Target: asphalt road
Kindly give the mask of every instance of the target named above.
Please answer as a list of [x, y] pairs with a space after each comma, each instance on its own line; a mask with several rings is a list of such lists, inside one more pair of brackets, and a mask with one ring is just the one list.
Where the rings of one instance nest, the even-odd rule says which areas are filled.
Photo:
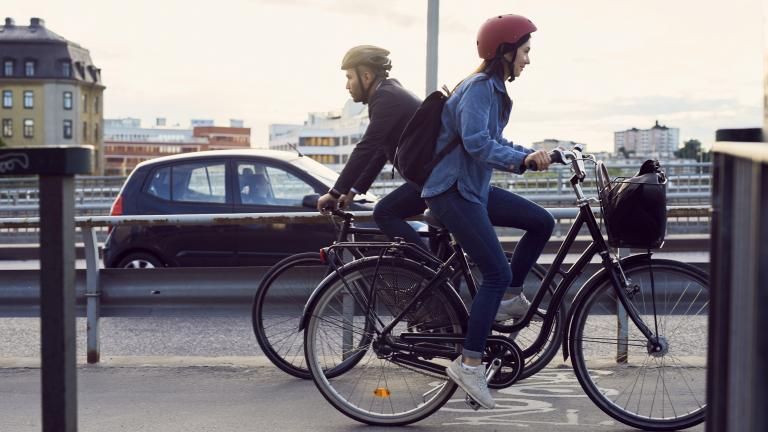
[[[78, 418], [80, 431], [161, 431], [165, 432], [224, 431], [302, 432], [311, 431], [359, 431], [370, 428], [340, 414], [323, 399], [311, 382], [295, 379], [252, 358], [238, 362], [237, 358], [230, 358], [218, 365], [216, 360], [197, 358], [210, 366], [180, 366], [182, 360], [174, 358], [154, 359], [144, 359], [145, 365], [139, 366], [128, 360], [117, 358], [98, 366], [81, 366], [78, 372]], [[445, 407], [427, 419], [408, 427], [378, 429], [390, 431], [565, 431], [614, 432], [635, 430], [616, 422], [596, 408], [582, 392], [572, 373], [567, 369], [546, 369], [535, 377], [495, 393], [497, 409], [474, 411], [465, 406], [462, 392], [458, 391]], [[40, 376], [38, 368], [0, 368], [0, 432], [40, 431]], [[704, 431], [703, 424], [689, 430]]]
[[[82, 356], [78, 372], [80, 431], [185, 431], [358, 431], [366, 427], [342, 415], [324, 400], [312, 383], [287, 376], [275, 368], [261, 355], [251, 331], [248, 314], [215, 317], [175, 316], [152, 316], [137, 318], [105, 318], [101, 320], [102, 364], [85, 366]], [[494, 393], [498, 407], [491, 411], [473, 411], [465, 406], [461, 391], [438, 413], [408, 428], [389, 428], [385, 430], [486, 431], [506, 430], [539, 431], [628, 431], [632, 429], [616, 422], [601, 411], [585, 396], [567, 364], [561, 364], [558, 357], [553, 364], [535, 377]], [[39, 320], [35, 318], [0, 318], [0, 432], [40, 431], [40, 372], [37, 368], [39, 347]], [[78, 353], [85, 355], [85, 319], [78, 320]], [[703, 431], [703, 426], [697, 426], [693, 431]]]

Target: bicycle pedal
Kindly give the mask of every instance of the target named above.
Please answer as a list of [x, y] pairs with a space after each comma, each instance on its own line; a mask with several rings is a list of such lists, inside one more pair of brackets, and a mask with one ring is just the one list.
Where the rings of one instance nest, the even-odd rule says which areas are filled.
[[465, 396], [465, 401], [466, 405], [475, 411], [478, 411], [481, 407], [482, 406], [468, 395]]

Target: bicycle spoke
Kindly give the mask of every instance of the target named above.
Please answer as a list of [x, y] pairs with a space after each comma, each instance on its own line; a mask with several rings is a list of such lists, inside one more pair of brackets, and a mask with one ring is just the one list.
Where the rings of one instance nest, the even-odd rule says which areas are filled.
[[[585, 388], [601, 408], [630, 425], [651, 430], [657, 427], [684, 428], [702, 421], [706, 404], [707, 317], [709, 306], [709, 295], [705, 279], [686, 267], [664, 260], [656, 260], [663, 264], [653, 264], [655, 289], [649, 288], [648, 263], [625, 267], [627, 277], [632, 279], [640, 291], [630, 299], [641, 321], [658, 330], [659, 339], [650, 344], [634, 323], [631, 314], [623, 324], [618, 324], [622, 308], [616, 300], [614, 288], [609, 282], [594, 291], [574, 317], [577, 335], [571, 342], [576, 370], [588, 370]], [[655, 346], [658, 350], [648, 351]]]

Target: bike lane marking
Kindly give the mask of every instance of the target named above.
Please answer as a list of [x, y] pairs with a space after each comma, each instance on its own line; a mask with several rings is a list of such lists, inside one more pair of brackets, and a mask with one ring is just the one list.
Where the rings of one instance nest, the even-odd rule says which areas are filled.
[[615, 426], [616, 422], [611, 419], [596, 423], [580, 423], [579, 416], [579, 410], [567, 408], [560, 418], [563, 420], [546, 421], [538, 420], [544, 414], [556, 412], [562, 408], [555, 407], [553, 403], [542, 399], [587, 398], [572, 371], [547, 370], [540, 373], [518, 384], [497, 391], [496, 406], [492, 411], [475, 411], [470, 408], [466, 407], [464, 399], [451, 399], [440, 411], [462, 415], [442, 424], [447, 425], [478, 426], [498, 425], [526, 428], [535, 425], [568, 426]]

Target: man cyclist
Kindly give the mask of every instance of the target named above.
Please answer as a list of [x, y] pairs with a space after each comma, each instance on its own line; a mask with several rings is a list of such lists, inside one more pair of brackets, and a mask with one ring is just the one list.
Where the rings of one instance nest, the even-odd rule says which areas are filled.
[[[401, 85], [397, 80], [389, 77], [389, 71], [392, 67], [388, 50], [370, 45], [362, 45], [351, 48], [345, 55], [340, 68], [346, 72], [346, 87], [354, 101], [367, 104], [370, 122], [360, 142], [356, 145], [333, 188], [319, 198], [317, 207], [320, 212], [332, 207], [347, 208], [356, 194], [365, 193], [379, 174], [387, 161], [393, 161], [397, 143], [406, 125], [421, 103], [420, 99]], [[374, 218], [382, 231], [391, 238], [402, 237], [408, 242], [423, 246], [420, 236], [404, 219], [420, 214], [427, 208], [416, 187], [406, 183], [380, 199], [374, 210]]]

